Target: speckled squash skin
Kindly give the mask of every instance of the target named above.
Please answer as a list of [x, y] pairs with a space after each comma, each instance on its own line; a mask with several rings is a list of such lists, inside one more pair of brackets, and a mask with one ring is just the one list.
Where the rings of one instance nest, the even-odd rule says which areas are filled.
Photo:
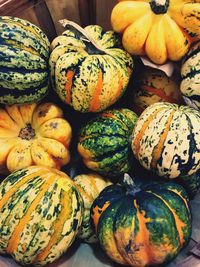
[[180, 91], [178, 82], [176, 82], [169, 77], [162, 71], [158, 69], [148, 68], [146, 67], [139, 75], [137, 78], [137, 85], [136, 89], [133, 93], [133, 110], [139, 115], [150, 105], [154, 103], [161, 102], [166, 102], [179, 104], [183, 102]]
[[108, 177], [112, 177], [117, 176], [126, 172], [130, 169], [131, 161], [132, 154], [130, 141], [132, 132], [137, 120], [137, 115], [133, 111], [123, 108], [125, 109], [115, 109], [106, 111], [99, 115], [95, 118], [86, 124], [80, 131], [78, 145], [78, 151], [82, 158], [84, 163], [88, 168]]
[[0, 222], [1, 226], [0, 237], [0, 252], [11, 255], [16, 261], [23, 265], [32, 264], [36, 266], [40, 266], [51, 263], [62, 255], [68, 248], [74, 240], [82, 221], [83, 205], [82, 199], [77, 190], [72, 180], [64, 173], [54, 169], [38, 166], [33, 166], [19, 170], [9, 175], [0, 185]]
[[167, 60], [178, 61], [187, 53], [192, 42], [196, 40], [200, 39], [200, 21], [199, 17], [200, 9], [200, 4], [199, 0], [186, 1], [184, 0], [140, 0], [142, 1], [134, 0], [122, 0], [112, 9], [111, 20], [113, 30], [119, 33], [123, 34], [122, 43], [125, 50], [134, 55], [147, 55], [151, 61], [157, 64], [164, 64]]
[[9, 106], [0, 109], [0, 173], [9, 173], [18, 169], [34, 165], [40, 165], [59, 169], [64, 165], [68, 163], [70, 159], [69, 146], [72, 135], [72, 130], [68, 121], [63, 118], [63, 114], [61, 109], [52, 103], [44, 103], [40, 104], [15, 105]]
[[110, 181], [95, 173], [90, 173], [86, 174], [81, 174], [76, 176], [73, 180], [75, 183], [76, 187], [83, 199], [84, 207], [83, 220], [77, 236], [81, 239], [88, 243], [96, 243], [97, 239], [93, 229], [91, 226], [90, 219], [90, 210], [92, 205], [94, 201], [100, 193], [104, 188], [111, 184], [111, 182]]
[[142, 113], [137, 122], [133, 132], [132, 149], [135, 156], [145, 168], [154, 171], [160, 176], [171, 178], [175, 178], [181, 176], [186, 176], [191, 175], [200, 169], [200, 113], [196, 110], [190, 107], [167, 103], [159, 102], [150, 106]]
[[191, 233], [191, 214], [186, 193], [180, 185], [169, 183], [167, 184], [153, 186], [143, 191], [133, 189], [129, 191], [126, 187], [118, 185], [111, 185], [104, 189], [96, 199], [93, 204], [91, 210], [92, 218], [96, 231], [97, 236], [102, 247], [109, 257], [116, 262], [125, 265], [137, 267], [144, 267], [158, 265], [163, 266], [163, 264], [174, 258], [179, 252], [189, 241]]
[[182, 79], [181, 86], [180, 88], [183, 95], [185, 101], [188, 105], [200, 110], [200, 41], [193, 46], [192, 47], [187, 55], [184, 59], [182, 65], [181, 71]]
[[[129, 79], [133, 69], [133, 59], [129, 54], [120, 48], [120, 39], [118, 35], [112, 31], [103, 32], [103, 28], [97, 25], [87, 26], [84, 30], [77, 25], [74, 25], [79, 28], [75, 30], [73, 23], [73, 28], [66, 30], [62, 35], [57, 37], [51, 44], [51, 54], [49, 63], [51, 72], [51, 80], [54, 89], [62, 101], [68, 104], [74, 109], [81, 112], [99, 112], [104, 110], [116, 102], [124, 93], [129, 81]], [[70, 25], [66, 25], [65, 28], [70, 27]], [[84, 34], [80, 32], [82, 30]], [[89, 41], [83, 41], [87, 39]]]
[[38, 27], [27, 21], [16, 17], [0, 16], [0, 103], [12, 105], [15, 104], [34, 103], [43, 98], [47, 94], [48, 90], [49, 78], [48, 63], [50, 51], [50, 44], [46, 35]]

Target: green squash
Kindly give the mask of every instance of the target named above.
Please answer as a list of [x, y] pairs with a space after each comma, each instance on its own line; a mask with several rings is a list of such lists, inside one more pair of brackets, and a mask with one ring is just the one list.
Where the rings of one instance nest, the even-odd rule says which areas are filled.
[[44, 97], [48, 91], [49, 77], [48, 64], [50, 44], [46, 35], [35, 25], [25, 20], [18, 18], [5, 16], [1, 16], [0, 19], [0, 103], [11, 105], [14, 104], [35, 103]]

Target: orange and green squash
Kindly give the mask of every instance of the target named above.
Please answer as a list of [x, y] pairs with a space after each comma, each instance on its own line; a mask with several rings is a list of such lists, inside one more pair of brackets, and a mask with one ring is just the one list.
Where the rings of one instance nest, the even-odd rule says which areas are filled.
[[74, 109], [81, 112], [99, 112], [104, 110], [116, 102], [124, 93], [128, 84], [133, 68], [133, 59], [129, 54], [120, 48], [120, 39], [118, 35], [112, 31], [104, 32], [101, 26], [95, 25], [91, 25], [83, 29], [75, 23], [64, 20], [63, 23], [66, 29], [61, 36], [59, 36], [51, 43], [51, 54], [49, 62], [51, 73], [52, 86], [61, 100], [65, 103], [69, 105]]
[[137, 115], [132, 111], [128, 109], [123, 108], [119, 109], [108, 110], [100, 114], [96, 117], [90, 121], [84, 126], [80, 129], [78, 144], [78, 151], [82, 158], [84, 163], [88, 168], [93, 170], [107, 177], [115, 177], [126, 172], [130, 169], [131, 165], [132, 158], [131, 145], [131, 136], [132, 132], [137, 120]]
[[0, 253], [11, 255], [16, 261], [23, 265], [32, 264], [36, 266], [40, 266], [48, 264], [54, 261], [62, 255], [67, 250], [74, 240], [82, 221], [83, 207], [83, 201], [72, 180], [65, 174], [55, 169], [39, 166], [33, 166], [18, 170], [7, 176], [0, 186], [0, 223], [1, 227], [0, 232]]
[[9, 106], [0, 109], [0, 173], [9, 173], [18, 169], [34, 165], [40, 165], [60, 169], [62, 165], [66, 164], [70, 161], [69, 146], [72, 135], [72, 130], [70, 124], [63, 117], [62, 110], [57, 106], [51, 103], [44, 103], [40, 104], [15, 105]]
[[193, 108], [186, 106], [177, 106], [179, 105], [165, 102], [160, 102], [151, 105], [142, 113], [137, 122], [132, 135], [132, 149], [135, 156], [138, 159], [142, 166], [157, 173], [160, 176], [170, 178], [176, 178], [180, 176], [188, 176], [193, 174], [200, 169], [200, 113]]
[[11, 105], [15, 104], [34, 103], [40, 100], [48, 93], [49, 77], [48, 63], [50, 51], [50, 44], [48, 39], [44, 32], [35, 25], [23, 19], [17, 18], [16, 17], [0, 16], [0, 103]]
[[142, 190], [134, 186], [129, 183], [129, 185], [111, 185], [105, 188], [95, 200], [91, 209], [91, 216], [99, 242], [102, 247], [109, 257], [116, 262], [125, 265], [137, 267], [144, 267], [157, 265], [162, 266], [167, 262], [174, 258], [180, 251], [183, 247], [187, 245], [191, 235], [191, 213], [187, 195], [184, 189], [179, 185], [171, 183], [165, 183], [161, 185], [156, 185]]
[[89, 243], [93, 243], [97, 242], [97, 239], [93, 229], [92, 228], [90, 221], [90, 210], [92, 205], [94, 201], [100, 193], [104, 188], [111, 184], [111, 182], [110, 181], [95, 173], [89, 173], [87, 174], [80, 174], [75, 177], [74, 177], [73, 181], [75, 182], [76, 187], [83, 199], [84, 206], [83, 219], [82, 223], [77, 236], [84, 241]]
[[155, 64], [164, 64], [167, 60], [178, 61], [188, 52], [190, 46], [193, 41], [200, 39], [200, 0], [193, 0], [189, 1], [183, 0], [122, 0], [112, 9], [111, 20], [113, 30], [124, 35], [122, 41], [125, 50], [134, 55], [147, 55]]

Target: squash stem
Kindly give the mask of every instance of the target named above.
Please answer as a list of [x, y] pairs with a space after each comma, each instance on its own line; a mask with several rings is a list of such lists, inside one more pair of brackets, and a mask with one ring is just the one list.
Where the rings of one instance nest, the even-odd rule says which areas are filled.
[[76, 38], [78, 38], [86, 44], [86, 49], [89, 54], [106, 54], [106, 51], [100, 47], [98, 45], [92, 37], [88, 35], [88, 33], [80, 26], [76, 23], [66, 19], [62, 19], [64, 20], [59, 20], [59, 21], [64, 28], [69, 30], [73, 31], [76, 36]]
[[123, 182], [124, 186], [125, 186], [127, 191], [126, 192], [127, 195], [130, 195], [134, 196], [139, 192], [142, 190], [135, 184], [133, 180], [129, 175], [130, 174], [125, 173], [124, 175]]
[[150, 4], [152, 11], [156, 14], [163, 14], [167, 13], [167, 12], [169, 5], [169, 1], [171, 0], [151, 0]]

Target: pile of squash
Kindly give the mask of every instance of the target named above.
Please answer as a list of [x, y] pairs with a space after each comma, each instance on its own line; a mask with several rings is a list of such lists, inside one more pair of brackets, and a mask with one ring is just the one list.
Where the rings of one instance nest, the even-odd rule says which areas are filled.
[[[114, 262], [135, 267], [165, 264], [174, 259], [190, 239], [192, 228], [192, 217], [189, 200], [200, 190], [200, 1], [165, 0], [135, 1], [119, 0], [111, 14], [112, 30], [105, 32], [100, 25], [89, 25], [84, 29], [72, 21], [62, 20], [64, 32], [50, 43], [44, 32], [35, 25], [20, 18], [4, 16], [0, 17], [0, 169], [2, 180], [0, 187], [0, 253], [11, 255], [19, 264], [47, 265], [60, 257], [72, 244], [77, 237], [88, 243], [98, 242], [106, 253]], [[162, 70], [162, 64], [174, 61], [176, 68], [175, 75], [169, 76]], [[141, 57], [148, 59], [152, 66], [145, 66], [142, 62]]]

